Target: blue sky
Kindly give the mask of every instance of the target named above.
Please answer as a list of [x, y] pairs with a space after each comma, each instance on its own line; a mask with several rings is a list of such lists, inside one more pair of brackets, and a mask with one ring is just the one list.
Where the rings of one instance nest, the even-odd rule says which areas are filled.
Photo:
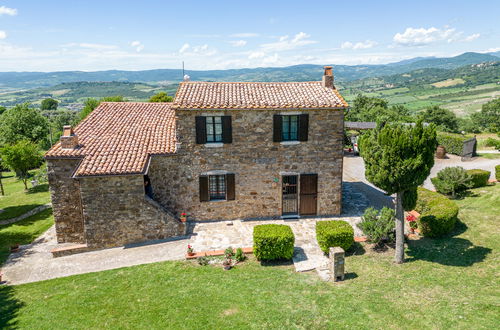
[[453, 56], [468, 51], [486, 52], [500, 50], [500, 25], [498, 21], [500, 1], [443, 1], [439, 0], [401, 1], [257, 1], [189, 1], [116, 1], [112, 0], [90, 1], [68, 0], [62, 1], [18, 0], [6, 1], [0, 0], [0, 71], [27, 71], [94, 70], [116, 69], [137, 70], [161, 68], [180, 68], [183, 60], [187, 69], [222, 69], [267, 66], [283, 66], [306, 63], [325, 64], [376, 64], [392, 62], [418, 56]]

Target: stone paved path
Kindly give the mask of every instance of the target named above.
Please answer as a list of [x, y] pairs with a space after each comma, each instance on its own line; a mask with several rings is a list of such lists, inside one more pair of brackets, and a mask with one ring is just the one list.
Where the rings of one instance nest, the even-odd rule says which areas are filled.
[[362, 234], [355, 224], [361, 220], [358, 216], [344, 216], [346, 217], [322, 218], [314, 218], [291, 220], [249, 221], [242, 221], [238, 220], [232, 221], [212, 222], [194, 223], [190, 229], [193, 233], [190, 242], [195, 251], [219, 250], [223, 250], [230, 246], [234, 248], [243, 247], [252, 247], [253, 226], [261, 224], [268, 224], [272, 223], [289, 225], [294, 233], [295, 237], [295, 251], [293, 261], [297, 272], [312, 270], [319, 267], [323, 267], [328, 260], [318, 246], [315, 233], [315, 226], [317, 221], [324, 220], [332, 220], [347, 221], [354, 227], [356, 237]]

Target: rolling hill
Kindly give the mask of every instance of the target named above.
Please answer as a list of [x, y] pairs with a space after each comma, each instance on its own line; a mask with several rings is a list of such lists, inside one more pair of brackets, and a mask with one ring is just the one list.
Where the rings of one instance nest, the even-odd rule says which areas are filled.
[[[176, 83], [182, 79], [182, 70], [176, 69], [159, 69], [155, 70], [133, 71], [114, 70], [89, 72], [75, 71], [53, 72], [0, 72], [0, 90], [26, 89], [52, 86], [63, 83], [84, 81], [93, 82], [108, 82], [115, 81], [119, 82]], [[373, 77], [378, 77], [403, 73], [422, 68], [453, 69], [466, 65], [497, 61], [499, 57], [493, 55], [468, 52], [458, 56], [447, 58], [417, 58], [384, 65], [334, 65], [334, 71], [337, 81], [343, 82]], [[190, 76], [192, 80], [200, 81], [303, 81], [318, 80], [322, 73], [322, 65], [305, 64], [286, 67], [216, 70], [201, 71], [191, 70], [186, 71]]]

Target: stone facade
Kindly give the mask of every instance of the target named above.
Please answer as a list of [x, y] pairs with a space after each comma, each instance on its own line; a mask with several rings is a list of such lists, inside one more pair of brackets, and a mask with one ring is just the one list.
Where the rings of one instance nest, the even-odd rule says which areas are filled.
[[[186, 212], [191, 220], [219, 220], [265, 218], [276, 218], [281, 216], [282, 193], [281, 174], [294, 174], [318, 173], [317, 216], [337, 215], [341, 213], [343, 130], [343, 110], [313, 110], [291, 111], [269, 110], [217, 110], [211, 111], [177, 110], [177, 135], [181, 144], [176, 154], [165, 156], [152, 156], [148, 174], [151, 180], [155, 197], [160, 203], [177, 214]], [[232, 143], [218, 147], [196, 144], [195, 117], [204, 115], [232, 115]], [[235, 174], [236, 199], [232, 201], [199, 202], [199, 176], [210, 171], [225, 171]], [[309, 129], [308, 142], [273, 142], [273, 114], [298, 114], [309, 113]]]
[[53, 211], [58, 243], [65, 243], [69, 242], [76, 243], [84, 243], [84, 225], [82, 213], [82, 207], [80, 195], [80, 188], [79, 181], [72, 177], [81, 159], [47, 159], [48, 175]]
[[129, 175], [122, 176], [87, 177], [80, 179], [80, 186], [85, 224], [85, 233], [86, 243], [91, 247], [107, 247], [118, 246], [132, 243], [183, 235], [185, 231], [185, 224], [179, 221], [159, 204], [145, 195], [143, 175]]

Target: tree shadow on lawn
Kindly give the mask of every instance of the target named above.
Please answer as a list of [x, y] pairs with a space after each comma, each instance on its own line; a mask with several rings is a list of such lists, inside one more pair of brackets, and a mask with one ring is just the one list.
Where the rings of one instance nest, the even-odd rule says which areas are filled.
[[15, 292], [13, 287], [2, 284], [0, 284], [0, 329], [11, 328], [16, 328], [17, 322], [18, 321], [14, 321], [18, 313], [19, 309], [25, 305], [15, 298], [14, 292]]
[[[39, 203], [35, 204], [29, 204], [13, 206], [9, 206], [4, 208], [2, 213], [0, 213], [0, 220], [9, 220], [20, 216], [36, 208], [37, 207], [44, 205], [43, 203]], [[29, 225], [33, 223], [33, 221], [31, 221], [25, 222], [23, 219], [22, 224], [23, 225]], [[16, 222], [14, 223], [21, 226], [21, 222]], [[4, 226], [8, 226], [6, 225], [0, 225], [0, 229]]]
[[438, 263], [443, 265], [461, 267], [469, 267], [476, 263], [483, 261], [489, 253], [491, 253], [492, 249], [480, 246], [474, 246], [472, 242], [464, 238], [454, 237], [466, 231], [467, 227], [463, 222], [458, 221], [454, 231], [451, 235], [440, 238], [422, 238], [418, 240], [411, 240], [407, 241], [408, 245], [407, 256], [407, 261], [410, 262], [421, 260]]
[[43, 192], [48, 192], [49, 190], [49, 185], [47, 184], [40, 184], [34, 187], [29, 188], [27, 192], [25, 193], [30, 194], [31, 194]]

